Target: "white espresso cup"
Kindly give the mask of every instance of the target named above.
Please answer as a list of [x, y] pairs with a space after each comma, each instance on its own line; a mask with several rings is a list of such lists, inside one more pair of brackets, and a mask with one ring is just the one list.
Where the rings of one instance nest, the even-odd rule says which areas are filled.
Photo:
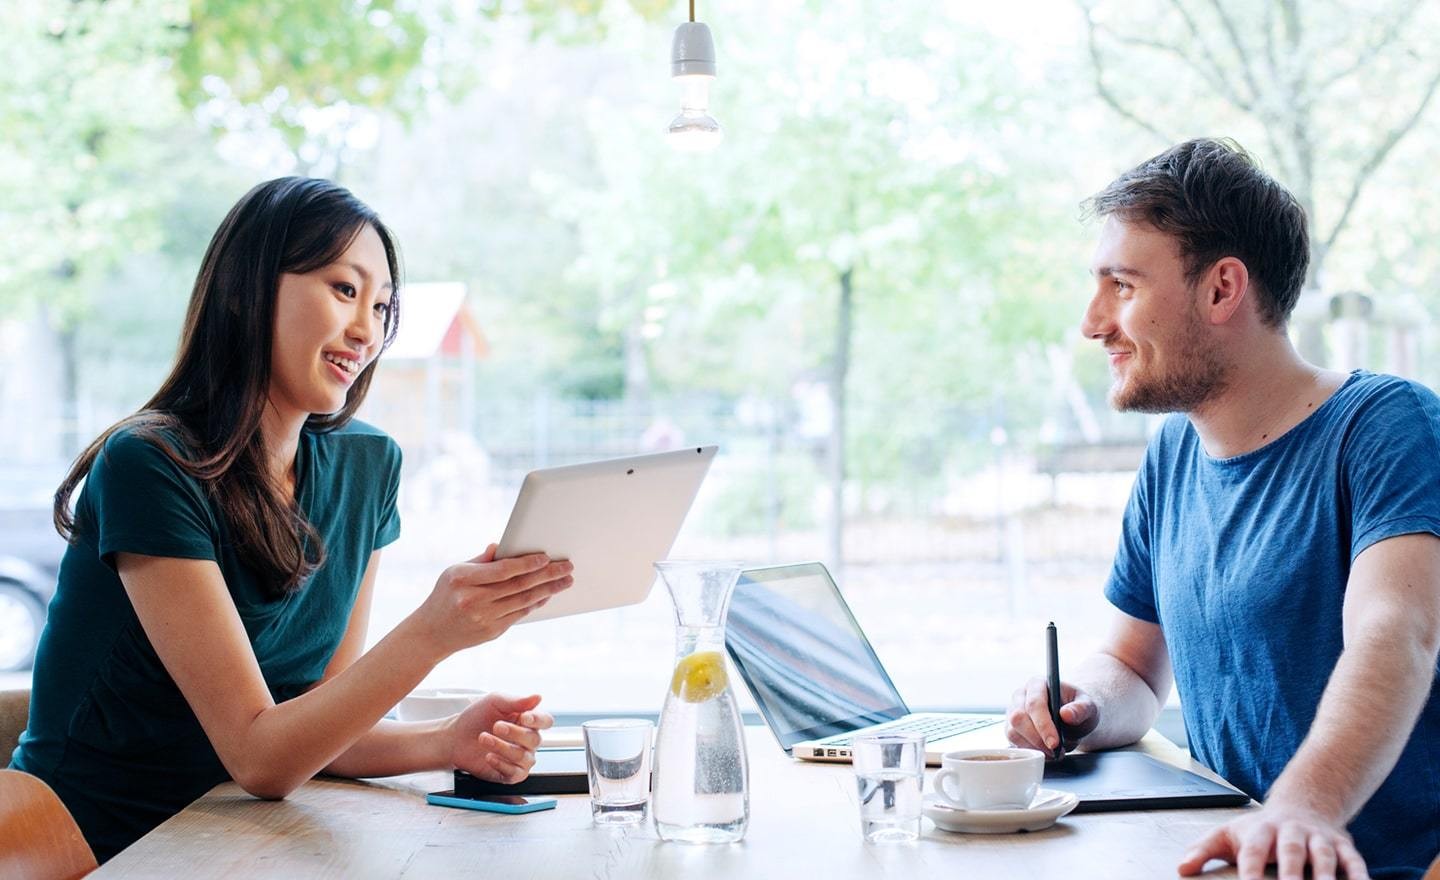
[[971, 810], [1026, 809], [1033, 802], [1043, 776], [1045, 755], [1038, 750], [1011, 748], [994, 748], [951, 751], [943, 754], [941, 768], [934, 777], [934, 790], [941, 800], [954, 808]]

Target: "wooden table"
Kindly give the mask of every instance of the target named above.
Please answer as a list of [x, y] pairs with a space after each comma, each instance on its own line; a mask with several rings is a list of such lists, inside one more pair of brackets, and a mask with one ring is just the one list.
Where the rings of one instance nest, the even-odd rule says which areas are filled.
[[[924, 820], [921, 840], [911, 844], [869, 845], [860, 836], [856, 788], [849, 765], [800, 764], [787, 758], [764, 727], [747, 729], [751, 774], [751, 823], [743, 843], [725, 846], [691, 846], [659, 841], [651, 824], [614, 829], [592, 826], [587, 795], [563, 796], [556, 810], [513, 816], [428, 806], [423, 793], [451, 787], [448, 773], [426, 773], [365, 782], [317, 778], [282, 802], [256, 801], [230, 782], [217, 787], [92, 874], [98, 880], [109, 878], [429, 878], [488, 877], [521, 880], [528, 878], [786, 878], [790, 880], [839, 880], [843, 878], [1102, 878], [1109, 879], [1173, 877], [1182, 854], [1207, 830], [1237, 815], [1238, 809], [1179, 810], [1071, 815], [1043, 832], [995, 836], [946, 833]], [[1137, 747], [1172, 763], [1214, 777], [1153, 731]], [[1210, 877], [1235, 877], [1233, 870], [1214, 861]]]

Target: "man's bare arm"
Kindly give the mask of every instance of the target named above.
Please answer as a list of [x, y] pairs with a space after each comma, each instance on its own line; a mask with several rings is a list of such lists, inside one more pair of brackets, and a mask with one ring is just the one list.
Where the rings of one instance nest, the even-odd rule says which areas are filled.
[[[1137, 741], [1152, 727], [1169, 694], [1172, 678], [1168, 652], [1160, 626], [1117, 611], [1109, 635], [1101, 650], [1082, 661], [1062, 684], [1061, 720], [1068, 726], [1066, 746], [1074, 746], [1074, 740], [1091, 750], [1123, 746]], [[1007, 721], [1006, 734], [1015, 745], [1051, 751], [1060, 743], [1048, 710], [1048, 685], [1044, 676], [1036, 676], [1014, 693]]]
[[1317, 878], [1333, 877], [1338, 860], [1352, 878], [1365, 874], [1345, 828], [1393, 769], [1430, 692], [1440, 646], [1440, 538], [1425, 533], [1391, 538], [1369, 547], [1356, 558], [1347, 585], [1343, 615], [1344, 649], [1327, 684], [1310, 731], [1293, 758], [1267, 794], [1264, 809], [1220, 828], [1202, 841], [1180, 867], [1182, 874], [1196, 872], [1211, 857], [1236, 862], [1241, 878], [1261, 877], [1267, 862], [1277, 862], [1280, 878], [1300, 878], [1307, 863]]
[[1309, 735], [1268, 794], [1267, 803], [1282, 800], [1306, 805], [1345, 823], [1357, 813], [1393, 769], [1429, 695], [1440, 648], [1440, 538], [1424, 533], [1396, 537], [1373, 545], [1356, 558], [1347, 587], [1343, 621], [1345, 648], [1326, 687]]

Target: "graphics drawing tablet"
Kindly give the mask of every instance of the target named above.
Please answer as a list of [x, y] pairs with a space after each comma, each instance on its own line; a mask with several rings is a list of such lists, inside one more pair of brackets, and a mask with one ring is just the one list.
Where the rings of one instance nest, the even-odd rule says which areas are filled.
[[1046, 764], [1043, 787], [1074, 793], [1080, 798], [1075, 813], [1108, 811], [1245, 806], [1250, 800], [1249, 796], [1228, 786], [1217, 783], [1137, 751], [1110, 751], [1090, 753], [1072, 753], [1060, 761]]

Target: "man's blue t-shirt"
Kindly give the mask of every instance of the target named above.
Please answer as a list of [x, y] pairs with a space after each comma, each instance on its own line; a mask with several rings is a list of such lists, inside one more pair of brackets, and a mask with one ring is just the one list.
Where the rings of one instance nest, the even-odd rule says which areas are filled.
[[[1440, 534], [1440, 399], [1424, 385], [1358, 370], [1319, 408], [1293, 429], [1260, 449], [1225, 460], [1209, 457], [1188, 418], [1172, 416], [1150, 444], [1126, 510], [1122, 537], [1105, 595], [1125, 613], [1163, 626], [1192, 750], [1197, 758], [1261, 801], [1309, 732], [1325, 687], [1343, 648], [1342, 609], [1352, 563], [1363, 550], [1386, 538], [1409, 533]], [[1440, 688], [1432, 684], [1428, 700], [1394, 770], [1348, 828], [1375, 876], [1418, 876], [1440, 850]]]

